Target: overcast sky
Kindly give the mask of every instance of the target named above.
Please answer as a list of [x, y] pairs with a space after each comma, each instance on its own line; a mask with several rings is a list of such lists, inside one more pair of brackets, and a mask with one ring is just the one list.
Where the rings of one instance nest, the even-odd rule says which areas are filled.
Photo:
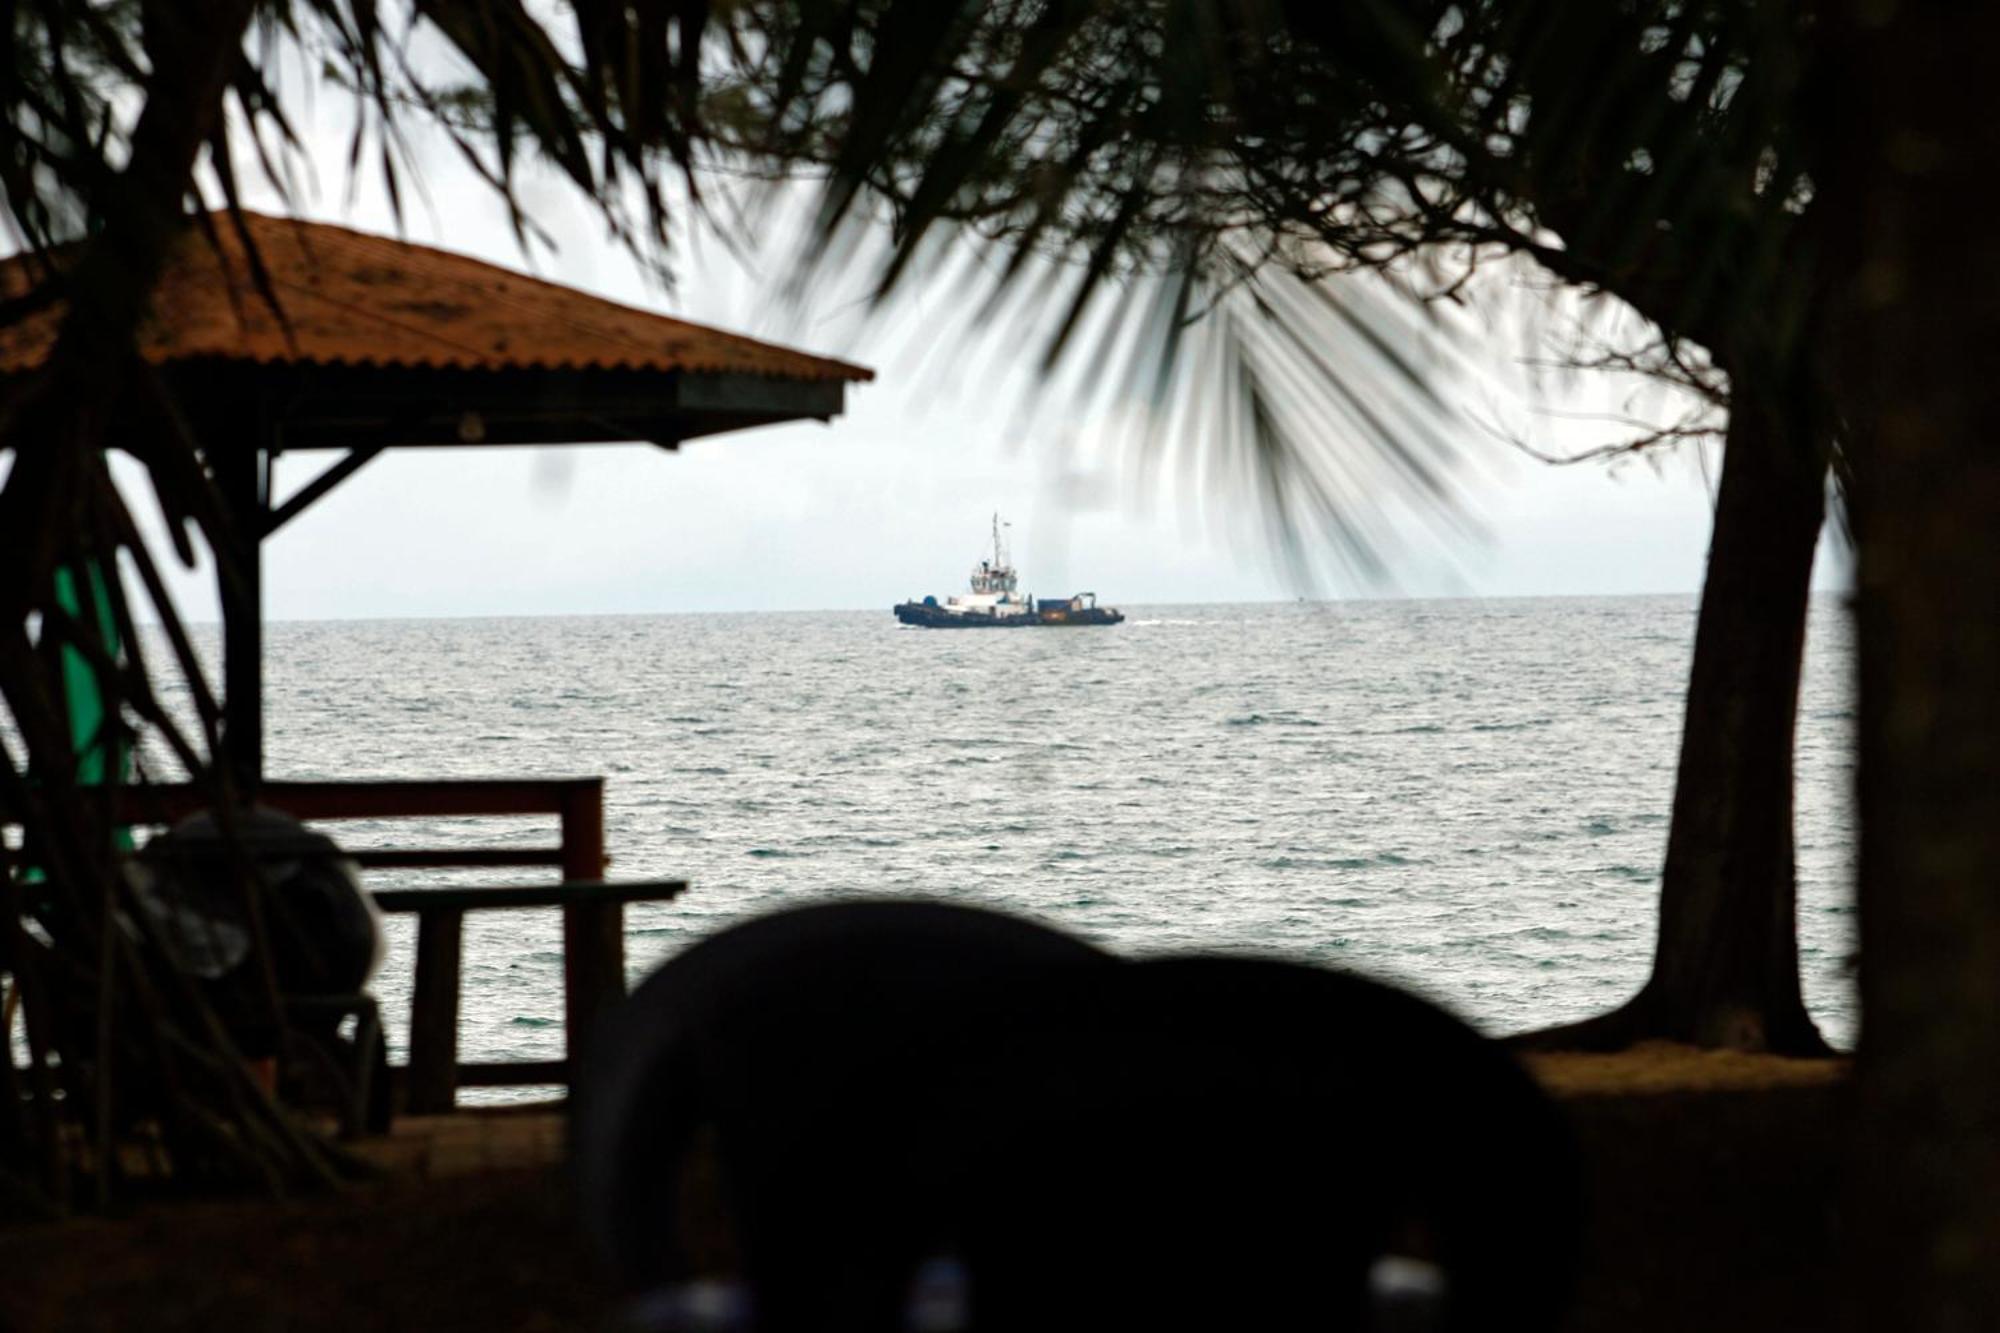
[[[552, 180], [530, 192], [532, 211], [557, 239], [558, 253], [524, 257], [497, 203], [448, 152], [421, 148], [429, 203], [406, 210], [406, 239], [484, 258], [625, 303], [858, 360], [879, 371], [875, 383], [851, 387], [844, 417], [695, 440], [673, 455], [642, 445], [567, 449], [411, 450], [380, 457], [278, 535], [266, 551], [266, 611], [271, 619], [882, 608], [911, 595], [958, 591], [983, 548], [993, 510], [1007, 518], [1025, 587], [1043, 596], [1093, 589], [1110, 604], [1235, 601], [1299, 596], [1499, 596], [1694, 592], [1700, 583], [1710, 522], [1709, 479], [1696, 449], [1653, 463], [1548, 467], [1477, 431], [1468, 432], [1459, 476], [1470, 531], [1413, 531], [1394, 553], [1389, 583], [1335, 577], [1303, 589], [1272, 563], [1249, 510], [1222, 499], [1161, 492], [1095, 457], [1092, 423], [1045, 410], [1026, 428], [1020, 410], [1033, 350], [1018, 338], [947, 335], [960, 295], [915, 287], [889, 316], [866, 320], [838, 289], [797, 310], [776, 298], [788, 228], [778, 222], [754, 273], [711, 244], [682, 254], [672, 294], [649, 282], [568, 188]], [[1481, 410], [1544, 451], [1565, 452], [1616, 436], [1616, 428], [1571, 417], [1619, 409], [1629, 388], [1588, 382], [1543, 397], [1504, 390]], [[318, 195], [300, 208], [309, 217], [391, 234], [396, 225], [378, 190], [343, 180], [344, 118], [328, 99], [305, 111], [319, 163]], [[1531, 350], [1495, 336], [1481, 348], [1501, 385], [1525, 381], [1514, 369]], [[334, 455], [302, 453], [282, 461], [278, 491], [293, 490]], [[178, 583], [192, 618], [214, 616], [205, 577]], [[1837, 587], [1846, 562], [1823, 549], [1818, 584]]]

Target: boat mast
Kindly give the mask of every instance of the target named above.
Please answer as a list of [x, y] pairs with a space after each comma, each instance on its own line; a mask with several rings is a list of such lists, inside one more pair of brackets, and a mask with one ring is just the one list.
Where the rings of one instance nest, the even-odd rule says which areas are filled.
[[1007, 555], [1004, 543], [1003, 529], [1011, 525], [1001, 521], [996, 510], [992, 519], [993, 550], [990, 558], [981, 560], [972, 573], [972, 591], [977, 594], [1012, 594], [1017, 586], [1015, 573], [1007, 563]]

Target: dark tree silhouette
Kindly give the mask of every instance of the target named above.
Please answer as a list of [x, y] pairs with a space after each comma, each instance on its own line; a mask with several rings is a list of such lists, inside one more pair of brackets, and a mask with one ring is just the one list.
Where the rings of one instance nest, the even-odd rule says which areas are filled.
[[1862, 1326], [1922, 1330], [2000, 1326], [2000, 1012], [2000, 576], [2000, 242], [1976, 205], [2000, 160], [2000, 125], [1980, 105], [1988, 56], [2000, 39], [2000, 12], [1982, 5], [1842, 7], [1829, 16], [1842, 99], [1828, 115], [1841, 144], [1824, 202], [1841, 221], [1837, 387], [1852, 418], [1860, 669], [1859, 779], [1862, 1030], [1858, 1066], [1862, 1123], [1852, 1160], [1851, 1236]]

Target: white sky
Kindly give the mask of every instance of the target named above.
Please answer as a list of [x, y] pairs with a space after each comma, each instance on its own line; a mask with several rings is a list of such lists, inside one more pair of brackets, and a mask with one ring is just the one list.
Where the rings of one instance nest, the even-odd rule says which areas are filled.
[[[1699, 588], [1709, 528], [1709, 486], [1694, 448], [1655, 463], [1547, 467], [1483, 436], [1467, 439], [1461, 482], [1480, 535], [1417, 532], [1396, 552], [1389, 584], [1337, 579], [1304, 591], [1271, 565], [1250, 512], [1145, 492], [1127, 471], [1092, 460], [1093, 423], [1022, 428], [1018, 411], [1034, 348], [1000, 336], [934, 344], [960, 296], [916, 288], [888, 319], [864, 320], [839, 296], [795, 311], [777, 299], [778, 256], [756, 277], [712, 245], [682, 255], [676, 292], [652, 286], [568, 187], [551, 179], [528, 193], [533, 213], [558, 240], [559, 253], [525, 260], [497, 203], [447, 149], [422, 148], [428, 203], [406, 209], [404, 236], [559, 281], [610, 299], [857, 360], [878, 370], [876, 383], [851, 387], [844, 417], [693, 441], [672, 456], [649, 447], [405, 451], [382, 456], [289, 526], [266, 549], [266, 610], [270, 619], [881, 608], [910, 595], [959, 591], [997, 508], [1009, 521], [1026, 589], [1047, 596], [1090, 588], [1111, 604], [1256, 600], [1298, 595], [1498, 596], [1691, 592]], [[344, 176], [345, 108], [331, 95], [301, 109], [321, 179], [304, 215], [392, 234], [393, 216], [370, 180], [350, 192]], [[1618, 408], [1624, 388], [1586, 381], [1540, 402], [1503, 390], [1495, 413], [1537, 448], [1562, 453], [1615, 437], [1615, 428], [1563, 418]], [[1520, 383], [1520, 350], [1495, 337], [1483, 349], [1497, 381]], [[280, 495], [299, 486], [334, 454], [289, 455], [279, 470]], [[204, 575], [177, 581], [189, 617], [212, 619], [214, 602]], [[1845, 576], [1845, 556], [1823, 549], [1818, 584], [1835, 587]]]

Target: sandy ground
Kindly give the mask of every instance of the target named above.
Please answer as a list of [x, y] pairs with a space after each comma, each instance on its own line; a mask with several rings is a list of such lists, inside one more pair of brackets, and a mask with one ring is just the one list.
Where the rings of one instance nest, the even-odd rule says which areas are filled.
[[[391, 1178], [332, 1198], [286, 1203], [222, 1201], [151, 1208], [131, 1217], [0, 1230], [0, 1330], [158, 1329], [298, 1333], [386, 1329], [496, 1333], [605, 1328], [615, 1306], [576, 1236], [567, 1187], [559, 1172], [563, 1123], [557, 1114], [526, 1113], [412, 1119], [367, 1152]], [[1625, 1332], [1823, 1329], [1835, 1323], [1837, 1154], [1846, 1103], [1844, 1062], [1783, 1060], [1655, 1046], [1616, 1056], [1538, 1055], [1530, 1066], [1569, 1111], [1587, 1162], [1590, 1218], [1581, 1284], [1569, 1329]]]
[[1586, 1161], [1589, 1216], [1581, 1283], [1569, 1328], [1589, 1331], [1692, 1330], [1778, 1333], [1839, 1327], [1839, 1159], [1848, 1119], [1845, 1063], [1711, 1054], [1666, 1048], [1621, 1056], [1546, 1056], [1534, 1063], [1571, 1115]]
[[1645, 1043], [1617, 1054], [1530, 1053], [1522, 1059], [1543, 1087], [1561, 1099], [1655, 1093], [1712, 1093], [1831, 1087], [1845, 1080], [1851, 1062], [1845, 1059], [1797, 1059], [1729, 1051], [1710, 1051], [1666, 1042]]

